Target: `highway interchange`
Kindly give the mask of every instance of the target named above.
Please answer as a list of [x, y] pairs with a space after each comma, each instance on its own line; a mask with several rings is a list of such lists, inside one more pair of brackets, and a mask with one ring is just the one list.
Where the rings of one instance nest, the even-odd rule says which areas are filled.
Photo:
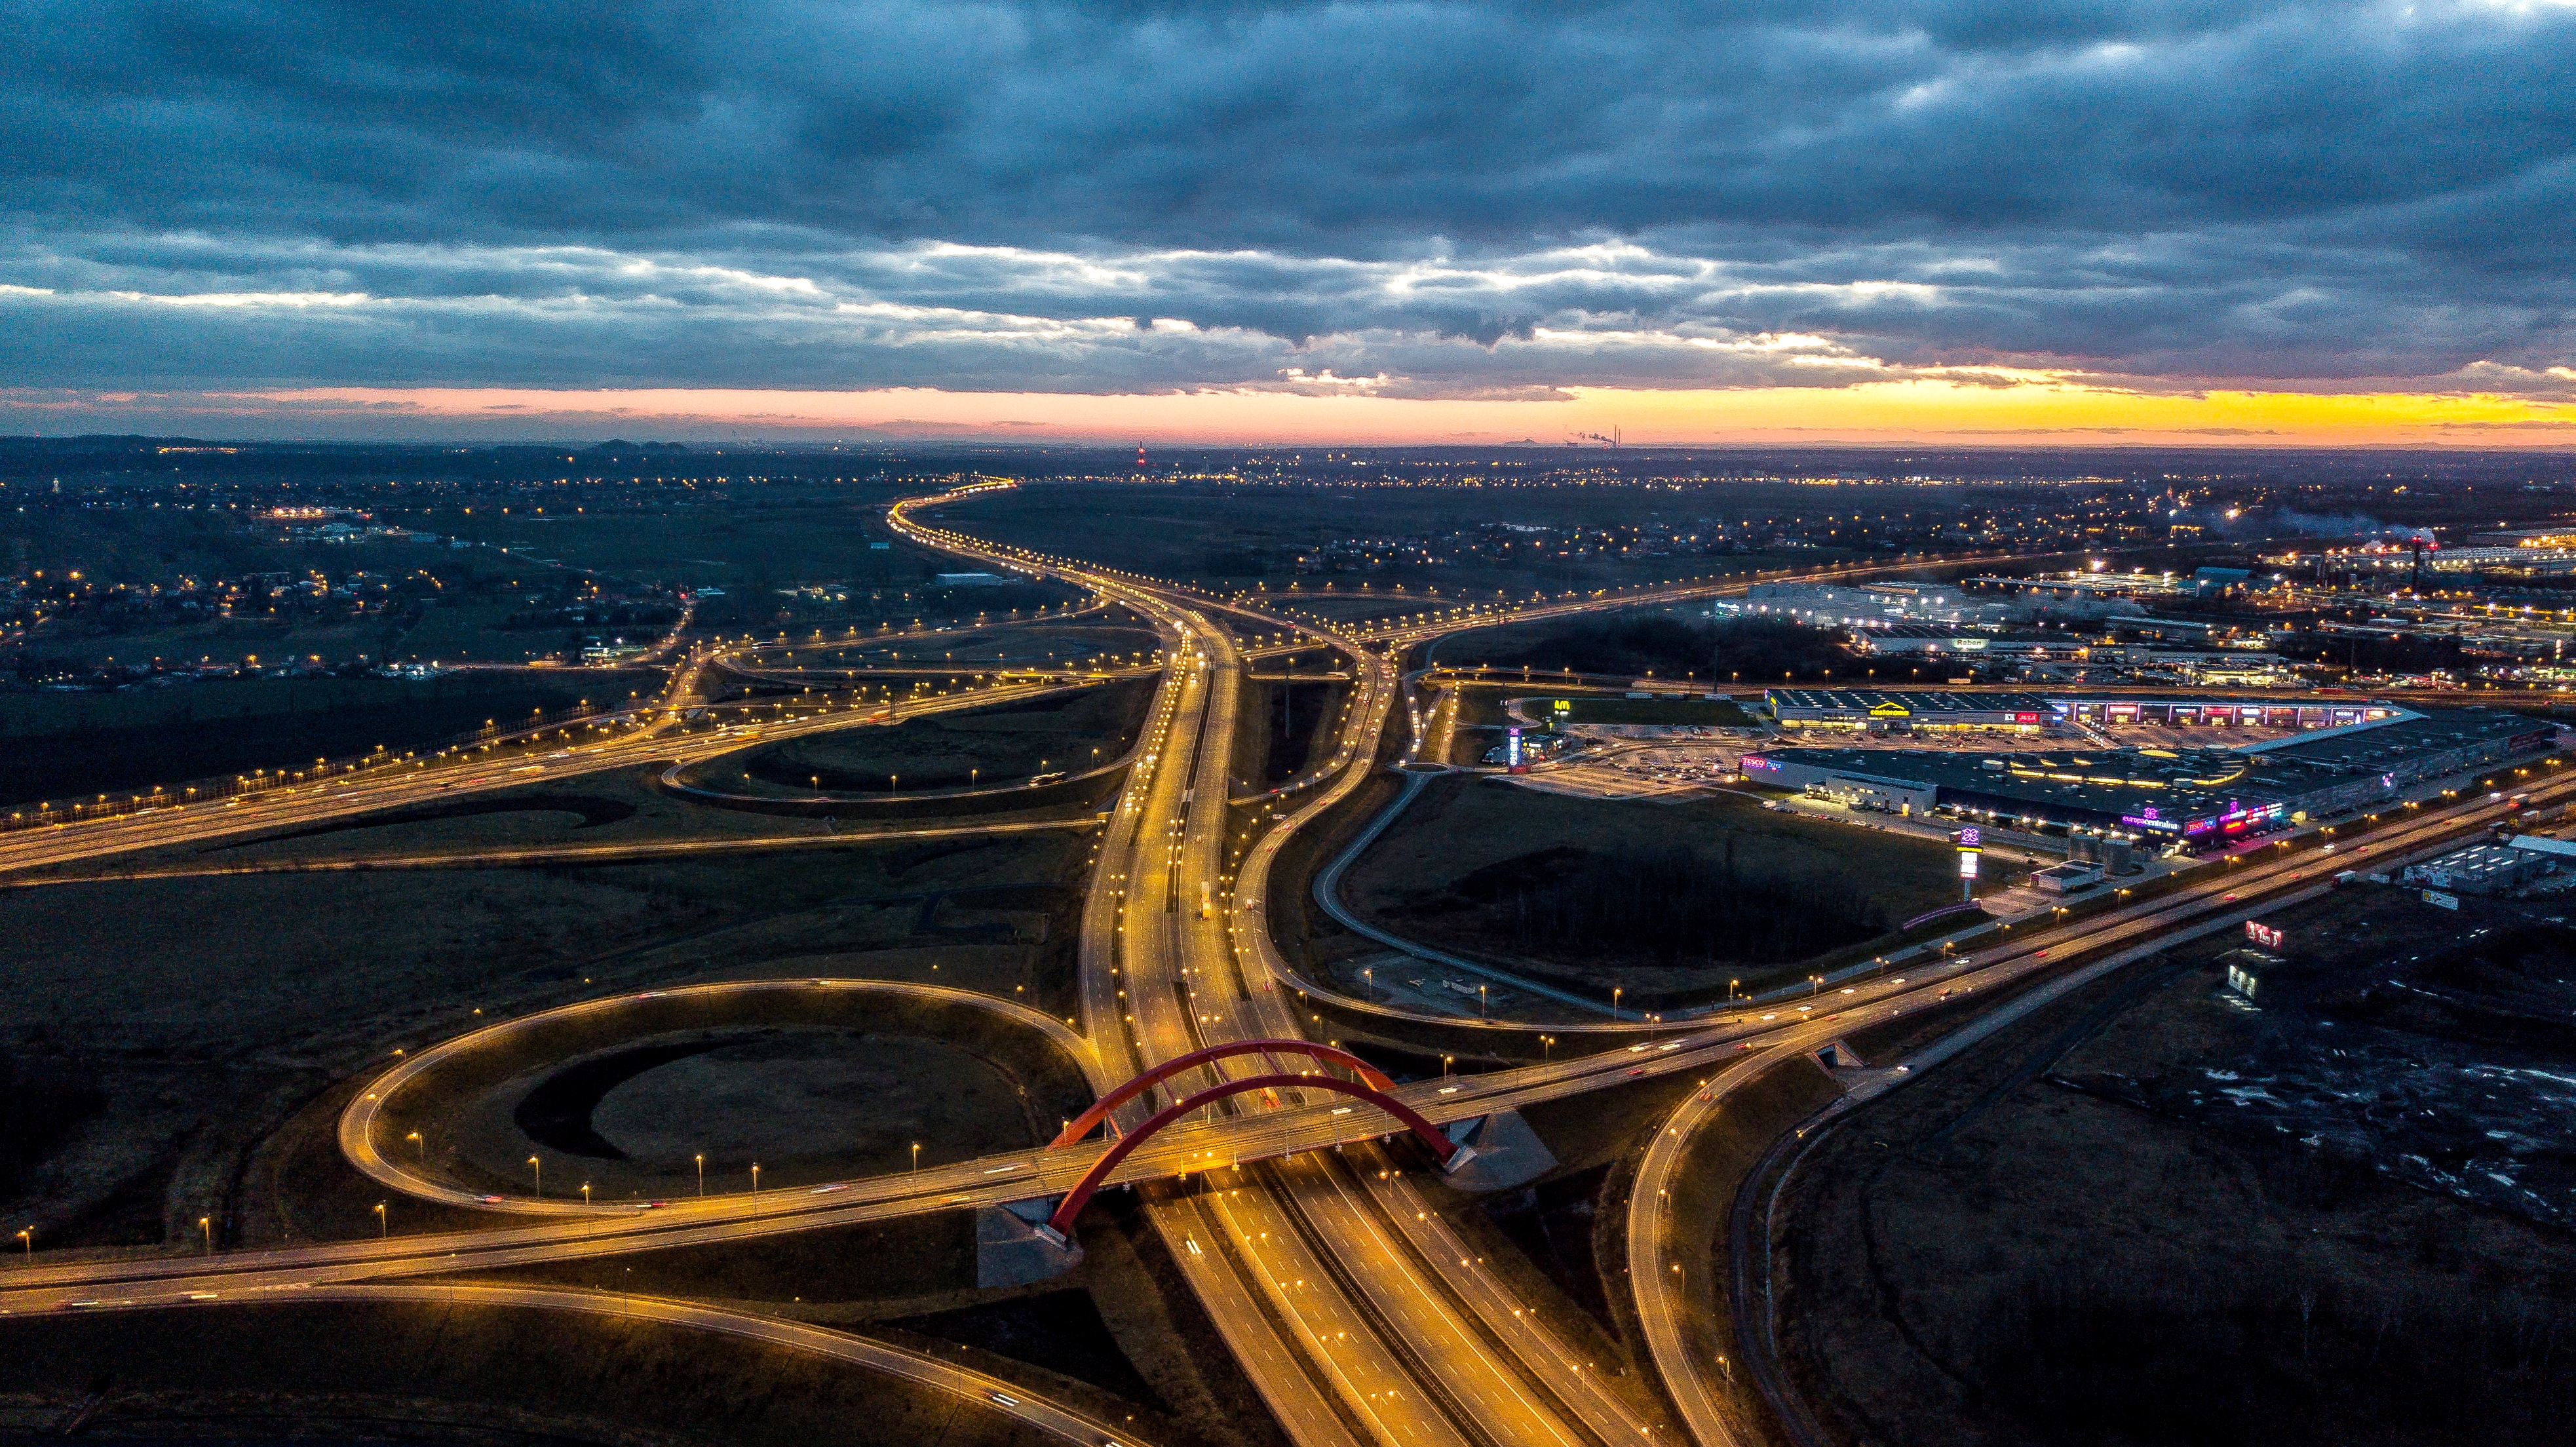
[[[1584, 1092], [1685, 1075], [1695, 1084], [1642, 1159], [1626, 1225], [1631, 1288], [1660, 1386], [1609, 1379], [1478, 1259], [1417, 1184], [1437, 1169], [1416, 1146], [1379, 1143], [1388, 1118], [1321, 1090], [1234, 1099], [1141, 1145], [1111, 1180], [1137, 1184], [1195, 1177], [1195, 1188], [1144, 1190], [1145, 1212], [1281, 1426], [1300, 1444], [1738, 1442], [1751, 1436], [1701, 1330], [1715, 1283], [1686, 1279], [1669, 1194], [1697, 1132], [1758, 1074], [1848, 1031], [1967, 992], [2005, 1001], [2031, 982], [2061, 992], [2126, 959], [2323, 889], [2329, 872], [2408, 857], [2488, 824], [2504, 807], [2479, 796], [2393, 815], [2375, 832], [2347, 833], [2335, 852], [2269, 850], [2170, 893], [1850, 986], [1806, 1010], [1781, 1005], [1641, 1040], [1614, 1025], [1597, 1054], [1399, 1086], [1394, 1095], [1435, 1122], [1459, 1122]], [[1163, 638], [1161, 682], [1127, 778], [1105, 825], [1081, 920], [1079, 1025], [1018, 1011], [1080, 1062], [1096, 1093], [1206, 1045], [1301, 1038], [1315, 1022], [1266, 921], [1274, 867], [1289, 840], [1382, 769], [1408, 648], [1465, 626], [1711, 595], [1745, 580], [1438, 612], [1363, 628], [1333, 627], [975, 538], [936, 517], [987, 485], [894, 506], [889, 521], [911, 540], [998, 568], [1061, 579], [1150, 621]], [[0, 1313], [237, 1302], [297, 1294], [411, 1296], [634, 1315], [821, 1351], [968, 1395], [1069, 1441], [1119, 1440], [1083, 1414], [879, 1343], [726, 1309], [597, 1293], [405, 1284], [407, 1278], [764, 1236], [1064, 1193], [1100, 1153], [1097, 1144], [1016, 1153], [799, 1191], [675, 1201], [653, 1210], [564, 1199], [490, 1199], [406, 1169], [378, 1136], [384, 1103], [440, 1058], [526, 1024], [506, 1021], [403, 1060], [351, 1104], [340, 1137], [354, 1166], [408, 1196], [494, 1213], [493, 1228], [199, 1256], [21, 1265], [0, 1275]], [[573, 774], [713, 757], [754, 742], [947, 708], [980, 707], [1063, 685], [1051, 676], [899, 702], [775, 711], [757, 730], [689, 731], [683, 704], [717, 651], [692, 654], [662, 702], [563, 742], [406, 764], [237, 799], [0, 835], [0, 874], [417, 804]], [[1236, 629], [1263, 635], [1262, 653], [1322, 645], [1348, 658], [1349, 692], [1324, 765], [1267, 799], [1268, 828], [1235, 838], [1232, 745], [1248, 650]], [[1195, 1089], [1283, 1069], [1272, 1056], [1213, 1063], [1145, 1094], [1116, 1116], [1122, 1130]], [[1864, 1080], [1857, 1095], [1888, 1088], [2031, 1007], [2032, 992]], [[864, 983], [797, 980], [725, 988], [832, 990]], [[2576, 793], [2576, 781], [2531, 787], [2536, 803]], [[623, 996], [562, 1009], [617, 1008]]]

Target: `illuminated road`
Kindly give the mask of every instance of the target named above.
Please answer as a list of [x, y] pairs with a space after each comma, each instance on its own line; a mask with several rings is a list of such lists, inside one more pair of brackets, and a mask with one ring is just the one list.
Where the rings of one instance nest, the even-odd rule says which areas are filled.
[[985, 823], [907, 828], [857, 828], [828, 833], [647, 841], [577, 846], [532, 846], [509, 849], [364, 856], [350, 859], [292, 860], [218, 866], [175, 866], [103, 873], [0, 879], [0, 889], [98, 882], [287, 873], [351, 873], [396, 870], [482, 869], [539, 865], [606, 864], [669, 858], [852, 848], [880, 842], [1089, 830], [1100, 827], [1094, 818], [1008, 819]]
[[[2125, 964], [2328, 891], [2333, 874], [2345, 870], [2397, 871], [2407, 861], [2458, 846], [2461, 837], [2517, 812], [2511, 804], [2476, 795], [2454, 806], [2407, 815], [2328, 854], [2307, 850], [2245, 856], [2252, 862], [2159, 898], [2060, 927], [2031, 929], [2014, 943], [1933, 972], [1909, 972], [1913, 987], [1897, 995], [1862, 990], [1856, 1003], [1776, 1035], [1773, 1049], [1728, 1065], [1679, 1107], [1650, 1145], [1631, 1198], [1626, 1233], [1630, 1273], [1645, 1334], [1657, 1369], [1695, 1439], [1705, 1447], [1763, 1438], [1725, 1408], [1716, 1355], [1729, 1344], [1694, 1343], [1689, 1324], [1710, 1314], [1704, 1298], [1718, 1283], [1688, 1280], [1678, 1257], [1689, 1253], [1670, 1212], [1696, 1133], [1727, 1109], [1730, 1095], [1794, 1052], [1822, 1047], [1843, 1033], [1922, 1005], [1925, 992], [1995, 991], [2042, 973], [2055, 977], [1911, 1054], [1866, 1087], [1872, 1095], [1938, 1064], [2041, 1006]], [[2527, 792], [2534, 805], [2576, 798], [2576, 776], [2533, 785]], [[2065, 967], [2079, 957], [2090, 962], [2072, 971]]]
[[1008, 684], [904, 700], [834, 707], [828, 702], [800, 705], [753, 724], [694, 730], [682, 723], [677, 709], [654, 709], [651, 722], [620, 722], [597, 730], [603, 737], [567, 741], [550, 750], [539, 744], [508, 753], [476, 751], [445, 759], [424, 759], [226, 799], [0, 834], [0, 873], [189, 843], [388, 810], [451, 801], [465, 794], [554, 781], [651, 763], [697, 763], [751, 746], [826, 731], [1022, 700], [1065, 686], [1050, 682]]
[[[818, 1190], [678, 1201], [656, 1211], [564, 1201], [498, 1203], [495, 1209], [561, 1218], [545, 1224], [219, 1255], [37, 1265], [0, 1274], [0, 1312], [54, 1309], [85, 1300], [170, 1305], [207, 1290], [238, 1300], [242, 1294], [615, 1254], [653, 1247], [745, 1239], [909, 1213], [1059, 1193], [1088, 1165], [1090, 1150], [1020, 1153]], [[2234, 917], [2343, 868], [2369, 865], [2501, 818], [2508, 806], [2477, 799], [2406, 819], [2377, 840], [2356, 841], [2331, 856], [2305, 852], [2249, 863], [2234, 877], [2054, 931], [2034, 931], [2012, 950], [1854, 989], [1830, 1019], [1781, 1008], [1784, 1023], [1750, 1019], [1664, 1042], [1539, 1066], [1399, 1087], [1396, 1093], [1436, 1120], [1454, 1120], [1652, 1076], [1692, 1071], [1703, 1080], [1760, 1050], [1763, 1060], [1858, 1026], [1867, 1017], [1919, 1007], [1957, 989], [1990, 989], [2078, 950], [2163, 939], [2202, 912]], [[1326, 1150], [1299, 1164], [1280, 1186], [1357, 1238], [1320, 1252], [1262, 1200], [1256, 1183], [1166, 1204], [1182, 1236], [1175, 1253], [1220, 1278], [1207, 1285], [1248, 1315], [1221, 1319], [1239, 1347], [1302, 1379], [1317, 1344], [1333, 1344], [1325, 1381], [1359, 1391], [1367, 1422], [1390, 1422], [1419, 1408], [1392, 1353], [1372, 1354], [1355, 1345], [1373, 1318], [1325, 1290], [1328, 1265], [1367, 1266], [1371, 1281], [1448, 1349], [1473, 1350], [1475, 1337], [1459, 1319], [1443, 1328], [1418, 1322], [1428, 1294], [1404, 1301], [1402, 1248], [1383, 1221], [1371, 1228], [1346, 1173], [1336, 1183]], [[1325, 1148], [1361, 1129], [1319, 1104], [1191, 1123], [1158, 1136], [1131, 1158], [1117, 1179], [1142, 1180]], [[1659, 1365], [1679, 1384], [1692, 1380], [1670, 1358], [1676, 1307], [1640, 1292]], [[1511, 1320], [1506, 1299], [1468, 1273], [1463, 1278], [1483, 1324]], [[1192, 1004], [1218, 1004], [1185, 976], [1160, 1014], [1181, 1032]], [[1329, 1441], [1349, 1433], [1333, 1403], [1310, 1399], [1308, 1427]], [[1505, 1375], [1488, 1383], [1484, 1409], [1527, 1412]], [[1220, 1276], [1203, 1252], [1221, 1244], [1249, 1269]], [[2576, 794], [2573, 782], [2544, 784], [2529, 791], [2541, 803]], [[1283, 1324], [1278, 1341], [1259, 1340], [1265, 1298]], [[1652, 1226], [1631, 1232], [1632, 1248], [1660, 1249]], [[1095, 1079], [1112, 1079], [1124, 1068], [1094, 1062]], [[1549, 1349], [1541, 1337], [1526, 1343], [1524, 1361]], [[1283, 1000], [1263, 1033], [1283, 1023]]]
[[[1408, 644], [1503, 615], [1463, 609], [1366, 631], [1317, 629], [1084, 564], [994, 547], [907, 516], [918, 500], [891, 510], [894, 527], [921, 542], [1004, 568], [1061, 577], [1134, 609], [1164, 633], [1166, 668], [1139, 751], [1104, 835], [1081, 926], [1081, 1036], [1041, 1016], [1028, 1021], [1074, 1051], [1098, 1090], [1207, 1044], [1302, 1034], [1294, 987], [1262, 912], [1270, 874], [1285, 840], [1368, 778], [1401, 692], [1393, 661]], [[1651, 1440], [1656, 1425], [1576, 1360], [1560, 1338], [1494, 1279], [1415, 1188], [1417, 1149], [1376, 1144], [1388, 1122], [1331, 1096], [1246, 1098], [1155, 1136], [1127, 1158], [1113, 1182], [1202, 1176], [1202, 1190], [1149, 1192], [1145, 1209], [1267, 1403], [1301, 1445], [1599, 1443]], [[377, 1288], [401, 1278], [771, 1235], [1064, 1193], [1089, 1166], [1095, 1147], [1009, 1153], [909, 1174], [658, 1206], [482, 1198], [407, 1171], [386, 1154], [375, 1110], [421, 1063], [409, 1061], [366, 1092], [343, 1119], [343, 1148], [359, 1166], [406, 1193], [519, 1218], [500, 1228], [189, 1257], [27, 1265], [0, 1272], [0, 1312], [265, 1298], [256, 1293]], [[2346, 869], [2477, 827], [2506, 807], [2479, 799], [2423, 811], [2331, 856], [2301, 852], [2239, 866], [2232, 876], [2052, 930], [2018, 934], [2012, 947], [1854, 986], [1803, 1009], [1785, 1004], [1589, 1056], [1397, 1088], [1399, 1097], [1441, 1123], [1660, 1076], [1705, 1081], [1649, 1155], [1669, 1173], [1694, 1129], [1756, 1068], [1865, 1022], [2065, 967], [2070, 957], [2167, 938]], [[719, 735], [680, 735], [659, 724], [557, 752], [524, 777], [504, 760], [478, 760], [241, 801], [0, 838], [0, 869], [366, 811], [654, 758], [705, 757], [761, 740], [869, 721], [881, 706], [787, 717]], [[1350, 658], [1351, 687], [1328, 761], [1298, 786], [1266, 797], [1287, 815], [1254, 839], [1230, 838], [1230, 765], [1244, 655], [1212, 615], [1224, 610], [1337, 647]], [[1643, 1186], [1628, 1238], [1650, 1345], [1685, 1425], [1707, 1443], [1734, 1441], [1679, 1340], [1688, 1284], [1664, 1282], [1668, 1230]], [[1740, 589], [1740, 580], [1537, 603], [1510, 617], [1558, 616]], [[1251, 1057], [1207, 1067], [1129, 1105], [1122, 1128], [1180, 1093], [1277, 1069]], [[983, 705], [1020, 696], [1009, 686], [899, 705], [900, 714]], [[785, 981], [726, 988], [835, 990], [835, 981]], [[2534, 788], [2536, 799], [2576, 791], [2572, 782]]]

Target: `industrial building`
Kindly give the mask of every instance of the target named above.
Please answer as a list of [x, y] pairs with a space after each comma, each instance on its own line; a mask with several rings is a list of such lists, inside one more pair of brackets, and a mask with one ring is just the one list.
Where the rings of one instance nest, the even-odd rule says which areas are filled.
[[2541, 875], [2553, 862], [2545, 855], [2500, 844], [2484, 843], [2465, 848], [2404, 869], [2401, 882], [2454, 894], [2487, 895], [2509, 891]]
[[2004, 657], [2042, 661], [2066, 661], [2085, 658], [2092, 645], [2085, 637], [2070, 633], [2006, 633], [1992, 629], [1937, 623], [1855, 624], [1850, 630], [1851, 643], [1858, 651], [1869, 654], [1962, 654], [1991, 659]]
[[1937, 809], [1960, 816], [2121, 836], [2197, 848], [2356, 811], [2427, 781], [2544, 752], [2557, 734], [2548, 722], [2497, 710], [2462, 709], [2420, 714], [2391, 711], [2382, 719], [2241, 748], [2141, 749], [2058, 749], [1988, 753], [1900, 749], [1829, 748], [1772, 750], [1743, 755], [1739, 767], [1751, 779], [1855, 801], [1874, 796], [1910, 813]]
[[1868, 626], [1900, 621], [1954, 623], [1978, 621], [1980, 602], [1964, 598], [1958, 589], [1931, 585], [1890, 583], [1838, 586], [1809, 583], [1755, 583], [1741, 599], [1717, 599], [1712, 604], [1712, 616], [1781, 616], [1817, 626]]

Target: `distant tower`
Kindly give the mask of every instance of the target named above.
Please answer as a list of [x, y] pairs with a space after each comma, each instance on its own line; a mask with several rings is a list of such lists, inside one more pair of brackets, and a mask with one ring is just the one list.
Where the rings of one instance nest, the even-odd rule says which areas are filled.
[[1136, 462], [1137, 467], [1141, 470], [1147, 468], [1148, 464], [1145, 446], [1140, 440]]

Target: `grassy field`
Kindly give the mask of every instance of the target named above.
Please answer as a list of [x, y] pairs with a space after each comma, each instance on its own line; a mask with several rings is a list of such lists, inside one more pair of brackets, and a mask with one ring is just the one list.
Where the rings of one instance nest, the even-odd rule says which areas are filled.
[[896, 538], [883, 524], [883, 506], [913, 489], [878, 483], [826, 487], [778, 487], [727, 502], [576, 514], [522, 515], [479, 506], [470, 516], [455, 508], [420, 514], [417, 525], [441, 533], [533, 549], [543, 558], [626, 577], [675, 583], [732, 587], [765, 578], [780, 586], [794, 581], [827, 579], [901, 591], [956, 565]]
[[607, 990], [711, 978], [826, 974], [924, 980], [1066, 1009], [1071, 990], [1074, 890], [1088, 847], [1078, 834], [608, 867], [346, 875], [272, 875], [48, 886], [9, 893], [10, 943], [0, 954], [0, 988], [12, 1001], [5, 1041], [20, 1061], [104, 1093], [103, 1106], [32, 1170], [21, 1198], [0, 1205], [59, 1245], [161, 1241], [167, 1222], [214, 1212], [234, 1240], [365, 1231], [376, 1194], [344, 1201], [345, 1220], [249, 1189], [241, 1159], [333, 1083], [384, 1059], [391, 1047], [447, 1037], [477, 1022]]
[[583, 672], [460, 672], [428, 680], [314, 678], [220, 680], [110, 693], [23, 693], [0, 696], [0, 803], [73, 799], [265, 769], [309, 767], [316, 757], [349, 758], [381, 746], [400, 752], [473, 731], [489, 721], [509, 723], [535, 712], [555, 712], [585, 702], [604, 703], [659, 689], [660, 675], [642, 670]]
[[1798, 959], [1863, 941], [1915, 913], [1946, 901], [1956, 886], [1951, 851], [1935, 842], [1770, 813], [1738, 795], [1701, 796], [1677, 803], [1593, 800], [1523, 789], [1489, 777], [1432, 784], [1345, 878], [1345, 900], [1388, 929], [1441, 947], [1467, 950], [1605, 997], [1617, 985], [1633, 1006], [1699, 996], [1741, 978], [1749, 988], [1777, 974], [1795, 976]]
[[1008, 784], [1045, 773], [1083, 771], [1116, 761], [1131, 747], [1153, 696], [1153, 680], [1137, 678], [985, 709], [907, 719], [893, 725], [851, 728], [788, 741], [721, 759], [691, 773], [692, 782], [716, 789], [804, 796], [817, 787], [831, 791], [925, 790]]
[[[1791, 1365], [1839, 1440], [2166, 1447], [2224, 1441], [2257, 1447], [2388, 1446], [2436, 1441], [2557, 1442], [2576, 1375], [2562, 1326], [2576, 1291], [2576, 1247], [2562, 1231], [2405, 1184], [2309, 1142], [2265, 1128], [2218, 1130], [2056, 1083], [2062, 1079], [2206, 1077], [2264, 1034], [2267, 1017], [2223, 1004], [2216, 965], [2202, 963], [2132, 985], [2118, 978], [2043, 1011], [1828, 1135], [1795, 1174], [1780, 1216], [1796, 1221], [1779, 1279]], [[2338, 980], [2349, 973], [2349, 949], [2327, 966]]]
[[[1568, 528], [1663, 522], [1689, 526], [1698, 515], [1744, 500], [1745, 489], [1683, 497], [1629, 489], [1525, 488], [1491, 493], [1476, 489], [1337, 490], [1329, 487], [1233, 488], [1215, 484], [1055, 484], [1039, 482], [1009, 492], [986, 494], [943, 511], [943, 519], [969, 532], [1034, 548], [1063, 551], [1150, 575], [1219, 586], [1267, 582], [1275, 591], [1291, 579], [1295, 551], [1335, 538], [1436, 535], [1502, 521]], [[1340, 586], [1367, 580], [1383, 590], [1401, 581], [1417, 595], [1428, 586], [1449, 597], [1601, 588], [1783, 566], [1782, 559], [1763, 555], [1632, 557], [1599, 553], [1512, 563], [1471, 554], [1453, 565], [1397, 567], [1382, 573], [1332, 576]], [[1835, 554], [1808, 548], [1793, 555], [1806, 565], [1830, 561]]]

